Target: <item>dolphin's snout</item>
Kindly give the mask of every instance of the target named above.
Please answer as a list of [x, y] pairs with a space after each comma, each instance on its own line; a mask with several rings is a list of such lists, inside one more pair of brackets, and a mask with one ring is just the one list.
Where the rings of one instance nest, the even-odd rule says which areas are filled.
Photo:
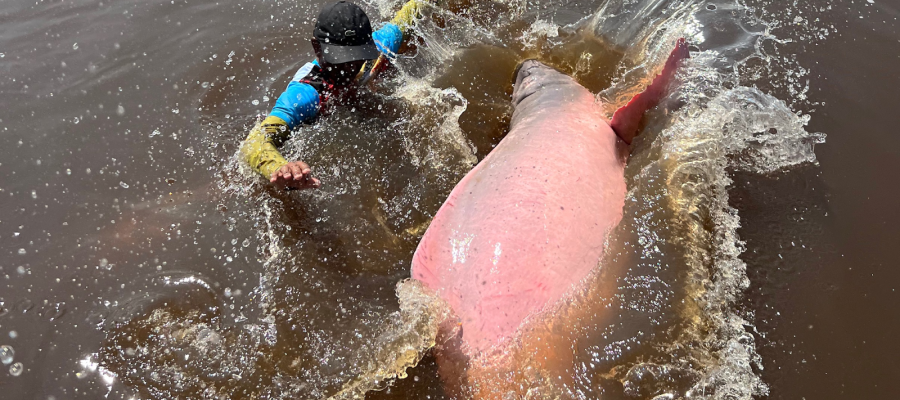
[[523, 100], [533, 94], [542, 88], [562, 83], [568, 83], [572, 82], [571, 78], [552, 67], [534, 59], [528, 59], [519, 64], [514, 74], [515, 78], [512, 99], [514, 105], [518, 105]]
[[537, 70], [542, 68], [547, 69], [553, 69], [548, 66], [535, 59], [527, 59], [518, 64], [515, 71], [513, 75], [513, 82], [514, 86], [518, 87], [521, 82], [526, 78], [532, 74]]

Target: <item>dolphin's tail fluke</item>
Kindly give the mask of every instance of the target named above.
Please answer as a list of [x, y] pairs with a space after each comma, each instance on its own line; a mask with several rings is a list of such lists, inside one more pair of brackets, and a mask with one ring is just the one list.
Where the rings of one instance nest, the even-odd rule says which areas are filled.
[[644, 91], [636, 95], [624, 106], [618, 109], [614, 114], [610, 125], [615, 133], [629, 145], [637, 134], [640, 121], [644, 113], [651, 108], [657, 105], [665, 93], [666, 88], [673, 77], [679, 61], [689, 57], [689, 51], [685, 39], [679, 38], [662, 71]]

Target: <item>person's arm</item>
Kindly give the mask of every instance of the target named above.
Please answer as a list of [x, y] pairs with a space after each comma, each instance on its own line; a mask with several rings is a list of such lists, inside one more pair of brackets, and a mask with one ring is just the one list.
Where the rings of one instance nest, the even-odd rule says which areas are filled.
[[412, 25], [419, 14], [423, 4], [422, 0], [410, 0], [398, 11], [392, 19], [381, 28], [372, 34], [377, 46], [381, 52], [389, 57], [393, 57], [399, 53], [401, 45], [407, 37], [408, 28]]
[[408, 28], [420, 14], [423, 4], [423, 0], [410, 0], [398, 11], [390, 22], [392, 24], [398, 26], [402, 33], [406, 34]]
[[378, 74], [386, 68], [390, 60], [394, 58], [400, 53], [403, 42], [407, 39], [407, 35], [408, 29], [413, 23], [419, 14], [422, 4], [422, 0], [410, 0], [395, 14], [394, 18], [372, 34], [373, 39], [377, 47], [381, 54], [377, 59], [368, 63], [363, 68], [358, 79], [360, 85], [365, 85], [372, 81]]
[[264, 120], [253, 128], [241, 145], [241, 154], [244, 161], [255, 171], [267, 178], [284, 165], [288, 163], [279, 152], [277, 148], [286, 140], [288, 135], [287, 124], [281, 118], [270, 116]]
[[299, 161], [289, 162], [282, 156], [278, 149], [288, 137], [291, 131], [300, 124], [308, 121], [315, 117], [319, 104], [319, 96], [313, 87], [305, 83], [292, 81], [287, 88], [279, 97], [272, 111], [267, 118], [253, 128], [241, 145], [241, 154], [243, 159], [254, 170], [271, 182], [285, 187], [298, 188], [318, 187], [318, 180], [310, 176], [311, 171], [308, 165]]

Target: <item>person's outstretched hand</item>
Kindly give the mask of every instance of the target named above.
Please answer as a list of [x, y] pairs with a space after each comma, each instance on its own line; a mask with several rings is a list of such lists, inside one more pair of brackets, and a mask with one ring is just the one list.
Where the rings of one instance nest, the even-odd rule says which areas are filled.
[[270, 178], [270, 182], [280, 187], [292, 189], [312, 189], [320, 187], [320, 181], [312, 177], [310, 167], [305, 163], [301, 161], [294, 161], [286, 164], [272, 174]]

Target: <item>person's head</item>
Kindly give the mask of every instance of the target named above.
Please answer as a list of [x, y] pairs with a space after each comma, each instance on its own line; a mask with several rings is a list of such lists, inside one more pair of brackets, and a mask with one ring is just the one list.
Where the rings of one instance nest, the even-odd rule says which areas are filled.
[[377, 58], [380, 54], [373, 40], [371, 24], [366, 14], [360, 7], [353, 3], [345, 1], [339, 1], [324, 7], [320, 13], [315, 26], [312, 40], [312, 44], [321, 68], [328, 74], [337, 79], [347, 78], [352, 79], [366, 61]]

